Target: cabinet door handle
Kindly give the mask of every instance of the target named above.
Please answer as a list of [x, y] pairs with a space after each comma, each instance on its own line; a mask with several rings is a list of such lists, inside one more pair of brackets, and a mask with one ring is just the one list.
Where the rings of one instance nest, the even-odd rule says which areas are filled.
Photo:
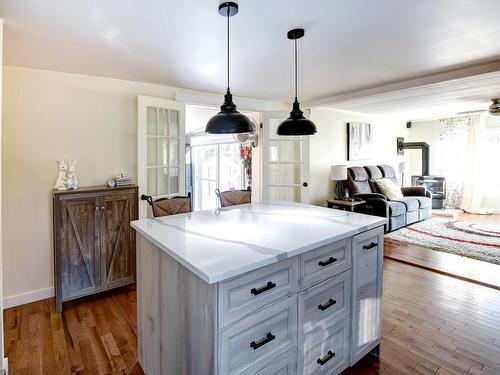
[[333, 257], [329, 257], [329, 259], [325, 261], [319, 261], [318, 264], [319, 266], [324, 267], [337, 261], [337, 258]]
[[331, 306], [335, 305], [337, 301], [332, 299], [329, 299], [327, 303], [318, 305], [318, 309], [322, 311], [324, 311], [331, 307]]
[[366, 245], [363, 246], [363, 249], [368, 250], [373, 248], [377, 246], [377, 243], [375, 242], [371, 242], [370, 244]]
[[322, 358], [317, 359], [317, 363], [321, 366], [325, 365], [328, 361], [334, 357], [335, 357], [335, 353], [329, 350], [326, 356]]
[[251, 289], [251, 293], [256, 296], [257, 295], [274, 288], [276, 287], [276, 284], [270, 281], [266, 284], [266, 285], [259, 288], [253, 288]]
[[260, 340], [256, 341], [252, 341], [250, 344], [250, 347], [254, 350], [256, 350], [261, 347], [274, 340], [275, 338], [275, 336], [270, 332], [268, 332], [265, 337]]

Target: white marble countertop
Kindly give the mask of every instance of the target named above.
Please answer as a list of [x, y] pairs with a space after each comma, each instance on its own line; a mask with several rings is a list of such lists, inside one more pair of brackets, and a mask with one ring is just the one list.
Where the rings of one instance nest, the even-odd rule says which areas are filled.
[[131, 222], [132, 227], [142, 235], [208, 283], [212, 284], [308, 251], [324, 245], [385, 224], [386, 218], [371, 216], [315, 206], [286, 202], [265, 202], [248, 204], [219, 209], [207, 210], [153, 219], [145, 219]]

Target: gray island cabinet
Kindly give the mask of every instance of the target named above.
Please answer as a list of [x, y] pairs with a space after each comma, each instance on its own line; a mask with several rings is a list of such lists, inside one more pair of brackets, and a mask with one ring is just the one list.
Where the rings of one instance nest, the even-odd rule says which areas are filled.
[[384, 218], [375, 217], [319, 207], [285, 202], [264, 202], [132, 222], [137, 232], [137, 289], [139, 362], [147, 375], [220, 374], [337, 374], [354, 364], [371, 351], [377, 350], [381, 337], [381, 315]]

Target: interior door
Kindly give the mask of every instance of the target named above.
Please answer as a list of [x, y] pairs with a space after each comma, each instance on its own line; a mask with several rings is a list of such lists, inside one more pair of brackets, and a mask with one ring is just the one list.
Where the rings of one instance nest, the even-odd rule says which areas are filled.
[[262, 200], [281, 200], [308, 203], [309, 165], [309, 136], [278, 136], [276, 132], [279, 124], [290, 115], [285, 112], [264, 112], [261, 132], [262, 146]]
[[[155, 199], [167, 197], [168, 198], [185, 194], [185, 107], [184, 103], [158, 98], [143, 96], [138, 96], [138, 175], [139, 195], [146, 194], [151, 196]], [[139, 218], [151, 217], [152, 214], [145, 201], [140, 201]]]

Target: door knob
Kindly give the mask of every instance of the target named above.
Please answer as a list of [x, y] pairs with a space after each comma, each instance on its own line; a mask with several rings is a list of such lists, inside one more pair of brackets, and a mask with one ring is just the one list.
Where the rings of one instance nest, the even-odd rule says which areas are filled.
[[303, 184], [303, 187], [308, 187], [308, 183], [307, 182], [303, 182], [302, 186]]

